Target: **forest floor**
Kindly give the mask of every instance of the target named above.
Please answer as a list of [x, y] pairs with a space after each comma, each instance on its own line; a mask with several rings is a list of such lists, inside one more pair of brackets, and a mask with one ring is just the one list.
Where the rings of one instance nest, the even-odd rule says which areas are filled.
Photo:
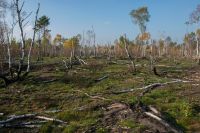
[[[72, 70], [66, 72], [61, 58], [51, 59], [47, 58], [43, 64], [33, 68], [26, 80], [12, 84], [7, 87], [0, 87], [0, 132], [51, 132], [77, 133], [88, 132], [106, 133], [107, 132], [142, 132], [146, 133], [163, 132], [170, 132], [166, 125], [147, 116], [138, 107], [138, 97], [144, 90], [136, 89], [156, 83], [164, 83], [176, 80], [180, 80], [185, 82], [177, 82], [156, 87], [141, 97], [140, 102], [146, 107], [152, 107], [158, 111], [162, 119], [179, 132], [200, 132], [200, 68], [193, 60], [181, 60], [159, 59], [156, 64], [158, 72], [160, 76], [155, 75], [149, 71], [149, 60], [141, 59], [136, 62], [137, 69], [137, 73], [132, 75], [128, 60], [119, 60], [109, 61], [102, 59], [91, 59], [85, 60], [89, 65], [78, 66], [74, 66]], [[32, 128], [22, 128], [13, 124], [14, 122], [9, 125], [1, 127], [1, 122], [15, 115], [22, 115], [31, 113], [36, 114], [50, 118], [56, 118], [67, 123], [61, 124], [55, 122], [45, 122], [40, 126]], [[21, 119], [20, 122], [27, 122], [32, 119]], [[133, 90], [129, 92], [121, 93], [124, 90]]]

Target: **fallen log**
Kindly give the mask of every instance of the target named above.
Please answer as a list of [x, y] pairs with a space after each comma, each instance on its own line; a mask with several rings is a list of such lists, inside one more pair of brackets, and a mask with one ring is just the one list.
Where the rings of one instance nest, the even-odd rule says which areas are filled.
[[42, 126], [38, 124], [43, 124], [48, 122], [46, 121], [34, 121], [32, 122], [26, 122], [14, 124], [0, 124], [0, 128], [4, 128], [2, 127], [7, 128], [37, 128]]
[[121, 94], [125, 93], [134, 92], [136, 90], [146, 90], [141, 94], [143, 95], [150, 91], [151, 90], [155, 89], [155, 88], [171, 84], [182, 82], [183, 83], [188, 83], [192, 81], [186, 81], [177, 79], [173, 79], [175, 80], [169, 82], [163, 83], [154, 83], [140, 88], [130, 89], [123, 90], [116, 92], [112, 92], [112, 94]]
[[174, 128], [167, 122], [161, 118], [155, 115], [150, 112], [144, 112], [144, 114], [151, 118], [155, 120], [164, 126], [169, 130], [175, 133], [182, 133], [182, 131], [180, 131]]
[[26, 114], [24, 115], [20, 115], [18, 116], [14, 115], [8, 119], [3, 121], [0, 121], [0, 124], [3, 124], [11, 122], [19, 119], [32, 118], [37, 115], [35, 114]]
[[26, 127], [34, 127], [34, 124], [36, 124], [44, 122], [45, 121], [35, 122], [37, 123], [32, 122], [24, 123], [15, 124], [11, 124], [9, 123], [13, 122], [17, 120], [24, 119], [38, 119], [42, 120], [55, 122], [63, 124], [67, 124], [68, 123], [61, 120], [57, 119], [44, 116], [42, 116], [35, 114], [25, 114], [23, 115], [17, 115], [19, 116], [14, 115], [10, 116], [7, 120], [0, 121], [0, 128], [5, 127], [18, 127], [16, 126], [23, 127], [21, 126]]
[[17, 125], [18, 124], [14, 125], [0, 125], [0, 128], [38, 128], [42, 126], [40, 125], [25, 125], [21, 124]]

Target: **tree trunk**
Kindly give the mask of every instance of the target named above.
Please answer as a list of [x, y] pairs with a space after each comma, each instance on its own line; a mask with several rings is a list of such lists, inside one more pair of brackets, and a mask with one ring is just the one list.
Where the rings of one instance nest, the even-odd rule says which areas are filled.
[[199, 39], [200, 38], [196, 37], [197, 44], [196, 48], [197, 56], [198, 63], [200, 66], [200, 62], [199, 51]]
[[33, 36], [31, 43], [31, 44], [28, 55], [28, 58], [27, 65], [28, 63], [27, 68], [27, 72], [31, 71], [30, 70], [30, 60], [32, 49], [33, 46], [35, 42], [36, 28], [38, 17], [39, 10], [40, 8], [40, 4], [38, 4], [38, 8], [36, 12], [35, 21], [35, 23], [34, 28], [35, 26]]
[[128, 48], [127, 43], [125, 39], [126, 39], [126, 35], [124, 41], [125, 46], [125, 50], [128, 57], [131, 63], [132, 69], [135, 74], [136, 70], [136, 66], [135, 63], [132, 58], [128, 50]]

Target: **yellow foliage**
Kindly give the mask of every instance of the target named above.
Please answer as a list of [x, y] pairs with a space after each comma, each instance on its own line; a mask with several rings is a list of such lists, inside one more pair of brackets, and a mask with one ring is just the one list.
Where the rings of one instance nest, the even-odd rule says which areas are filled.
[[148, 40], [149, 40], [151, 36], [150, 33], [143, 33], [143, 34], [139, 36], [139, 40], [143, 41]]
[[71, 39], [69, 40], [65, 40], [63, 44], [64, 48], [73, 48], [73, 43]]
[[54, 43], [61, 42], [62, 38], [63, 37], [59, 34], [58, 33], [54, 39]]

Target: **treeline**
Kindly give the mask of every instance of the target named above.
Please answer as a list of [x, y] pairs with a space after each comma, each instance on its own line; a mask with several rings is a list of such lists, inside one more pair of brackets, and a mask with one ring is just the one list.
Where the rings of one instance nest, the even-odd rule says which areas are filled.
[[[42, 61], [45, 57], [63, 57], [70, 60], [70, 68], [72, 67], [72, 58], [84, 64], [87, 64], [81, 59], [94, 57], [95, 58], [106, 58], [109, 60], [122, 58], [123, 59], [128, 58], [132, 65], [133, 71], [136, 71], [135, 62], [136, 59], [145, 57], [150, 60], [152, 70], [154, 69], [153, 64], [154, 60], [159, 57], [178, 59], [183, 58], [196, 59], [200, 62], [199, 46], [200, 34], [200, 30], [190, 33], [185, 34], [184, 40], [184, 44], [179, 44], [168, 37], [157, 40], [152, 39], [150, 34], [147, 30], [147, 24], [150, 20], [150, 15], [147, 7], [142, 7], [133, 10], [129, 13], [134, 23], [140, 28], [140, 34], [133, 40], [128, 39], [125, 34], [122, 36], [113, 43], [103, 44], [97, 44], [96, 39], [96, 35], [94, 29], [88, 30], [86, 33], [80, 34], [71, 38], [66, 38], [59, 34], [54, 38], [51, 37], [51, 32], [49, 28], [50, 22], [50, 18], [45, 15], [39, 17], [40, 3], [35, 13], [34, 25], [32, 29], [33, 33], [31, 38], [27, 38], [25, 29], [29, 23], [29, 18], [32, 14], [24, 10], [25, 1], [21, 0], [14, 0], [10, 3], [6, 0], [0, 0], [0, 7], [1, 8], [0, 17], [0, 78], [4, 80], [6, 84], [22, 80], [27, 76], [30, 71], [30, 67], [33, 61], [36, 62]], [[186, 23], [188, 25], [200, 22], [200, 6], [199, 4], [191, 15]], [[17, 31], [20, 37], [17, 39], [13, 34], [16, 29], [18, 27]], [[12, 24], [10, 25], [10, 21], [6, 21], [8, 16], [12, 19]], [[66, 68], [69, 68], [66, 64], [68, 64], [64, 61]]]

